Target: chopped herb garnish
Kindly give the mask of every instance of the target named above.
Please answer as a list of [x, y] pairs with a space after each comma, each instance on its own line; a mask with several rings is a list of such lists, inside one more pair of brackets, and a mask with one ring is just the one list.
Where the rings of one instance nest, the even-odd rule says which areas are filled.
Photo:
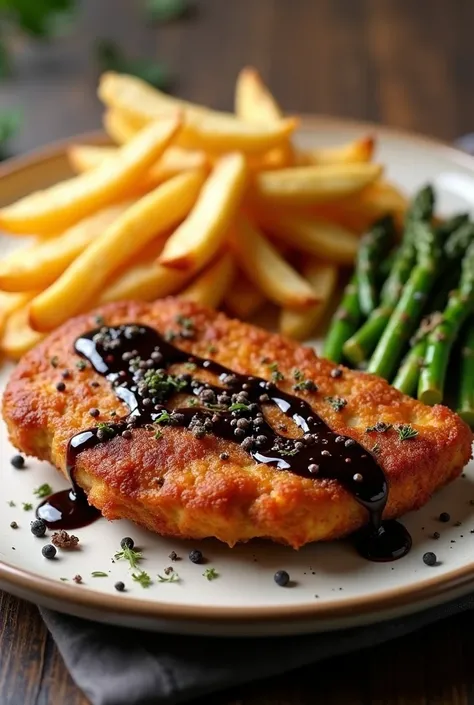
[[190, 330], [194, 328], [194, 324], [193, 320], [189, 318], [182, 315], [178, 315], [176, 318], [176, 322], [184, 328], [188, 330]]
[[101, 571], [93, 571], [91, 574], [91, 576], [95, 578], [100, 577], [108, 577], [108, 573]]
[[24, 512], [25, 511], [29, 511], [33, 509], [33, 505], [31, 503], [27, 502], [23, 502], [22, 504]]
[[330, 405], [333, 409], [333, 410], [338, 412], [342, 410], [347, 404], [347, 400], [341, 397], [333, 397], [329, 396], [331, 397], [326, 397], [326, 400]]
[[189, 363], [185, 363], [184, 367], [188, 370], [191, 371], [195, 370], [197, 366], [196, 365], [196, 364], [192, 362], [187, 362]]
[[374, 432], [384, 433], [391, 429], [392, 428], [392, 424], [384, 422], [377, 422], [374, 426], [368, 427], [366, 428], [366, 432]]
[[112, 426], [104, 422], [100, 422], [96, 427], [103, 437], [110, 437], [108, 438], [115, 436], [116, 432]]
[[271, 376], [273, 382], [284, 380], [284, 375], [279, 371], [277, 362], [273, 362], [269, 364], [268, 365], [268, 366], [272, 374]]
[[291, 449], [280, 448], [278, 451], [282, 456], [293, 456], [297, 454], [298, 452], [297, 448]]
[[12, 500], [10, 500], [7, 502], [8, 506], [12, 507], [16, 507], [16, 503]]
[[193, 397], [194, 398], [190, 398], [187, 403], [188, 403], [188, 406], [193, 407], [198, 405], [198, 403], [197, 399]]
[[135, 569], [138, 567], [138, 563], [142, 558], [142, 553], [131, 548], [126, 547], [120, 551], [115, 553], [114, 557], [116, 560], [123, 559], [128, 561], [131, 569]]
[[179, 582], [180, 579], [178, 574], [177, 573], [173, 571], [168, 575], [163, 576], [159, 574], [158, 575], [158, 581], [161, 583], [172, 583]]
[[233, 411], [248, 411], [250, 407], [246, 404], [242, 403], [235, 403], [230, 406], [228, 410], [232, 412]]
[[162, 398], [167, 398], [170, 394], [181, 391], [187, 386], [187, 382], [179, 379], [163, 371], [151, 370], [147, 370], [144, 376], [144, 380], [149, 391], [152, 396], [158, 396]]
[[155, 419], [154, 423], [157, 424], [166, 424], [170, 422], [171, 421], [171, 417], [168, 411], [164, 410], [157, 419]]
[[372, 448], [372, 454], [373, 452], [376, 456], [380, 451], [380, 445], [377, 443], [376, 442]]
[[152, 581], [151, 580], [149, 574], [144, 571], [142, 571], [138, 573], [132, 573], [132, 579], [141, 584], [143, 588], [145, 588], [149, 587]]
[[76, 364], [76, 368], [80, 371], [82, 371], [86, 369], [87, 368], [87, 364], [85, 361], [81, 360], [79, 360]]
[[52, 494], [53, 492], [52, 488], [48, 483], [44, 483], [33, 491], [34, 494], [39, 498], [43, 498]]
[[219, 573], [213, 568], [208, 568], [204, 571], [203, 576], [207, 578], [207, 580], [211, 581], [219, 577]]
[[96, 315], [94, 319], [95, 324], [99, 326], [103, 326], [105, 322], [104, 318], [100, 315]]
[[58, 356], [53, 356], [50, 361], [50, 363], [53, 368], [57, 368], [59, 363], [59, 361]]
[[210, 354], [214, 354], [217, 353], [217, 349], [213, 344], [209, 345], [207, 349]]
[[399, 435], [399, 439], [402, 441], [407, 440], [414, 438], [418, 436], [418, 431], [408, 424], [402, 424], [398, 426], [397, 425], [396, 429]]
[[301, 370], [295, 368], [293, 371], [293, 376], [296, 381], [300, 381], [300, 380], [304, 379], [304, 375]]
[[68, 578], [64, 577], [60, 577], [60, 581], [66, 582], [67, 580], [68, 582]]
[[176, 333], [173, 331], [169, 330], [165, 332], [164, 337], [167, 342], [171, 342], [177, 337], [177, 333]]
[[155, 431], [154, 435], [154, 439], [157, 440], [161, 439], [163, 435], [161, 431], [159, 429]]

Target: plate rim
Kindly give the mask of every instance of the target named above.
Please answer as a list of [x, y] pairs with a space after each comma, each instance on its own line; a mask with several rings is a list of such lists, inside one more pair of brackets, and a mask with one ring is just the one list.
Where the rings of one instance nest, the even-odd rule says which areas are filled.
[[[305, 602], [297, 605], [247, 606], [233, 607], [227, 606], [186, 605], [133, 598], [81, 589], [43, 577], [31, 571], [22, 569], [5, 561], [0, 561], [0, 582], [7, 587], [34, 594], [45, 598], [59, 600], [58, 610], [66, 611], [64, 607], [73, 606], [105, 612], [110, 617], [121, 614], [130, 618], [137, 617], [164, 621], [202, 623], [273, 622], [290, 622], [341, 620], [356, 615], [361, 618], [368, 613], [383, 613], [392, 610], [418, 606], [421, 610], [423, 604], [431, 600], [447, 601], [452, 592], [465, 589], [474, 579], [474, 562], [463, 566], [445, 575], [435, 576], [418, 582], [414, 585], [383, 590], [370, 597], [365, 596], [335, 599], [321, 603]], [[467, 154], [441, 140], [401, 129], [383, 126], [376, 123], [321, 115], [317, 116], [301, 114], [300, 130], [306, 132], [321, 129], [338, 131], [347, 128], [424, 145], [453, 162], [474, 172], [474, 157]], [[110, 141], [103, 131], [96, 130], [65, 138], [7, 160], [0, 165], [0, 180], [17, 175], [21, 172], [63, 157], [67, 148], [73, 144], [82, 143], [106, 144]]]

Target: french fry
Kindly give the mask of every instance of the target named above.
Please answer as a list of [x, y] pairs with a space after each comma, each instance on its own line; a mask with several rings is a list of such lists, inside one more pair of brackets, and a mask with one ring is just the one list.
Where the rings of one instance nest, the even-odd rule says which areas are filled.
[[2, 331], [9, 316], [18, 309], [25, 306], [33, 299], [36, 294], [36, 292], [8, 293], [0, 291], [0, 332]]
[[[235, 99], [235, 111], [238, 117], [245, 121], [264, 124], [281, 121], [283, 115], [282, 110], [262, 80], [257, 70], [247, 66], [239, 73], [236, 84]], [[293, 160], [293, 148], [288, 140], [284, 145], [271, 150], [260, 158], [256, 159], [248, 165], [251, 170], [273, 169], [282, 168], [291, 164]]]
[[303, 311], [298, 311], [288, 308], [283, 308], [280, 313], [279, 327], [281, 334], [299, 340], [307, 339], [314, 333], [326, 312], [336, 289], [338, 277], [338, 271], [335, 265], [322, 262], [314, 258], [309, 258], [304, 264], [302, 273], [312, 287], [319, 302]]
[[92, 171], [62, 182], [46, 190], [34, 193], [21, 199], [15, 203], [0, 210], [0, 226], [8, 231], [17, 233], [46, 232], [69, 226], [101, 207], [117, 200], [126, 193], [157, 159], [180, 129], [180, 120], [176, 117], [150, 125], [139, 133], [135, 138], [121, 148], [115, 157], [106, 161], [103, 165]]
[[278, 211], [270, 214], [264, 214], [258, 220], [263, 227], [280, 240], [293, 248], [316, 256], [320, 258], [344, 265], [349, 265], [353, 263], [361, 240], [352, 232], [334, 222], [319, 220], [311, 217], [288, 214]]
[[151, 121], [160, 120], [171, 113], [175, 114], [178, 110], [183, 112], [185, 117], [184, 124], [177, 141], [182, 147], [203, 149], [212, 152], [226, 152], [238, 150], [248, 154], [265, 152], [288, 141], [298, 122], [295, 118], [282, 119], [272, 124], [247, 123], [230, 114], [222, 113], [198, 106], [164, 94], [135, 77], [109, 72], [102, 75], [99, 87], [99, 97], [110, 109], [117, 110], [135, 124], [144, 125]]
[[334, 200], [360, 191], [378, 178], [383, 170], [379, 164], [367, 163], [359, 164], [342, 164], [315, 166], [292, 167], [278, 170], [263, 171], [256, 176], [254, 183], [254, 196], [258, 201], [284, 204], [289, 205], [310, 205], [329, 200]]
[[15, 310], [7, 319], [0, 340], [0, 350], [11, 359], [18, 360], [28, 351], [38, 344], [44, 338], [44, 334], [38, 332], [32, 329], [29, 324], [29, 311], [28, 305]]
[[245, 67], [240, 72], [237, 79], [235, 93], [235, 112], [237, 116], [243, 120], [250, 122], [259, 122], [263, 123], [280, 120], [282, 116], [282, 110], [273, 96], [263, 82], [258, 71], [251, 67]]
[[229, 288], [225, 296], [225, 304], [231, 314], [236, 316], [241, 319], [245, 320], [252, 316], [265, 302], [265, 298], [261, 292], [247, 277], [242, 271], [238, 272], [231, 288]]
[[156, 263], [155, 258], [163, 248], [164, 242], [157, 241], [154, 246], [146, 247], [143, 253], [138, 260], [117, 274], [107, 286], [100, 296], [99, 304], [128, 299], [133, 300], [152, 301], [175, 293], [181, 290], [191, 278], [191, 273], [184, 271], [178, 271], [166, 268]]
[[233, 278], [235, 273], [235, 266], [233, 258], [227, 251], [204, 269], [178, 297], [209, 307], [217, 308], [223, 299], [227, 291], [232, 285]]
[[81, 221], [67, 230], [60, 236], [53, 238], [47, 238], [19, 251], [15, 251], [10, 255], [0, 260], [0, 289], [11, 292], [35, 289], [39, 291], [47, 287], [59, 277], [81, 252], [111, 224], [132, 205], [132, 201], [126, 201], [103, 209]]
[[93, 302], [100, 290], [111, 276], [134, 255], [141, 250], [159, 234], [165, 232], [186, 216], [195, 201], [204, 180], [204, 174], [198, 171], [181, 174], [166, 182], [136, 202], [99, 236], [89, 246], [50, 287], [33, 300], [30, 310], [30, 323], [34, 329], [42, 332], [52, 330], [68, 318], [86, 309], [89, 304]]
[[[208, 160], [204, 152], [196, 150], [192, 151], [172, 146], [167, 148], [160, 159], [144, 175], [139, 183], [143, 191], [149, 190], [154, 187], [179, 173], [186, 171], [208, 167]], [[106, 159], [117, 154], [117, 147], [93, 146], [79, 144], [70, 146], [67, 153], [70, 164], [77, 173], [82, 173], [98, 167]]]
[[232, 234], [231, 243], [239, 264], [251, 281], [272, 301], [280, 305], [295, 308], [304, 308], [317, 302], [317, 298], [310, 284], [284, 259], [280, 253], [264, 236], [257, 227], [242, 217], [238, 222]]
[[180, 269], [188, 269], [195, 272], [212, 260], [221, 247], [226, 236], [228, 227], [240, 203], [246, 183], [246, 162], [242, 154], [234, 153], [221, 158], [206, 182], [193, 209], [187, 218], [176, 230], [166, 243], [158, 262], [164, 266]]
[[375, 143], [375, 139], [373, 135], [368, 135], [343, 145], [332, 147], [321, 147], [301, 152], [297, 160], [299, 164], [312, 164], [319, 165], [359, 163], [370, 162], [374, 153]]
[[119, 145], [125, 144], [131, 140], [144, 125], [142, 123], [138, 126], [134, 125], [124, 114], [116, 110], [106, 110], [103, 116], [103, 124], [105, 131], [110, 138]]

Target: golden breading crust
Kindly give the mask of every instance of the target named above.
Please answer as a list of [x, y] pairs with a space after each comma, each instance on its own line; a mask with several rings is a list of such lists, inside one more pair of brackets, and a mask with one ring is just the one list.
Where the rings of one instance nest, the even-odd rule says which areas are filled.
[[[276, 361], [286, 380], [277, 384], [291, 393], [294, 367], [318, 385], [319, 392], [298, 392], [335, 431], [354, 438], [370, 450], [376, 441], [380, 449], [378, 457], [389, 481], [389, 498], [384, 517], [396, 517], [425, 504], [435, 490], [458, 476], [471, 455], [471, 431], [456, 414], [441, 405], [431, 408], [401, 394], [377, 377], [344, 369], [341, 378], [331, 378], [332, 363], [318, 358], [312, 350], [284, 338], [186, 301], [171, 298], [150, 304], [131, 302], [114, 303], [67, 322], [22, 359], [9, 381], [3, 400], [3, 412], [13, 444], [24, 453], [50, 461], [64, 473], [66, 446], [72, 434], [110, 418], [111, 410], [125, 416], [127, 409], [117, 399], [107, 381], [89, 368], [80, 372], [72, 346], [77, 336], [97, 326], [96, 316], [100, 314], [108, 325], [138, 322], [152, 326], [162, 333], [175, 328], [177, 314], [192, 318], [197, 333], [194, 340], [182, 340], [176, 344], [194, 354], [212, 358], [237, 372], [270, 378], [268, 360]], [[256, 537], [267, 537], [297, 548], [309, 542], [343, 537], [367, 522], [367, 512], [336, 480], [308, 479], [256, 463], [236, 444], [209, 435], [199, 440], [182, 427], [166, 427], [159, 441], [145, 428], [136, 429], [130, 441], [120, 436], [78, 455], [76, 481], [86, 490], [89, 500], [109, 519], [128, 518], [159, 534], [195, 539], [213, 536], [230, 545]], [[420, 433], [415, 439], [401, 441], [393, 428], [385, 433], [365, 432], [378, 421], [412, 424]], [[328, 396], [341, 396], [348, 402], [338, 413], [324, 399]], [[65, 369], [72, 371], [64, 392], [57, 391], [56, 385]], [[92, 406], [101, 410], [96, 420], [88, 413]], [[218, 457], [224, 450], [230, 457], [225, 463]], [[50, 364], [53, 356], [58, 360], [57, 368]]]

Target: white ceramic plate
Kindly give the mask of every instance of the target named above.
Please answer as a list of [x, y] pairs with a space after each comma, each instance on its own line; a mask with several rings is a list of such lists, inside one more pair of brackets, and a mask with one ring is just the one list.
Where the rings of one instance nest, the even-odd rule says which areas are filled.
[[[394, 563], [372, 564], [357, 556], [349, 541], [307, 546], [298, 552], [266, 542], [256, 541], [230, 549], [216, 541], [190, 542], [165, 539], [140, 529], [126, 521], [110, 523], [103, 519], [74, 533], [80, 537], [80, 550], [60, 553], [53, 562], [42, 558], [41, 547], [48, 540], [34, 538], [28, 529], [35, 512], [22, 509], [22, 503], [36, 501], [32, 490], [47, 481], [56, 491], [67, 484], [50, 465], [29, 459], [25, 470], [15, 470], [8, 461], [15, 452], [8, 442], [3, 424], [0, 429], [0, 586], [37, 603], [81, 616], [112, 623], [188, 633], [243, 635], [298, 633], [337, 628], [376, 621], [425, 608], [474, 589], [474, 505], [474, 462], [467, 468], [465, 476], [437, 494], [425, 508], [402, 519], [413, 536], [413, 549], [407, 557]], [[387, 176], [409, 193], [428, 181], [434, 182], [440, 195], [439, 207], [443, 213], [474, 207], [474, 159], [435, 142], [370, 126], [322, 119], [306, 119], [298, 137], [302, 145], [339, 143], [372, 129], [379, 135], [379, 158], [387, 167]], [[63, 145], [6, 164], [0, 168], [0, 202], [8, 202], [35, 188], [43, 187], [69, 174]], [[145, 555], [142, 565], [154, 582], [148, 589], [133, 581], [124, 561], [111, 561], [123, 536], [132, 536]], [[180, 577], [179, 583], [161, 584], [156, 577], [171, 562], [168, 556], [173, 549], [182, 559], [173, 565]], [[291, 587], [281, 588], [272, 581], [275, 570], [286, 569], [292, 578]], [[186, 556], [193, 547], [200, 547], [208, 561], [205, 566], [192, 564]], [[422, 554], [431, 550], [436, 552], [440, 564], [430, 568], [423, 564]], [[19, 244], [17, 239], [0, 236], [1, 253]], [[215, 568], [220, 577], [210, 582], [202, 574], [207, 567]], [[0, 385], [4, 387], [11, 367], [5, 365], [0, 368]], [[124, 581], [128, 590], [122, 594], [114, 591], [114, 582]], [[449, 512], [452, 520], [444, 525], [437, 518], [441, 511]], [[76, 585], [71, 579], [78, 573], [83, 577], [83, 585]], [[93, 571], [105, 571], [108, 577], [91, 577]], [[437, 542], [430, 536], [437, 530], [442, 536]], [[12, 521], [18, 522], [18, 530], [9, 528]]]

